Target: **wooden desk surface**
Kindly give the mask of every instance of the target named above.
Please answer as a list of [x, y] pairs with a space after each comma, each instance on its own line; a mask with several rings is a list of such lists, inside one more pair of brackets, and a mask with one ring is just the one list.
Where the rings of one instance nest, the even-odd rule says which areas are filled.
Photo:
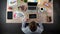
[[[38, 4], [37, 7], [42, 8], [46, 8], [47, 9], [46, 12], [42, 12], [42, 14], [40, 11], [36, 11], [33, 13], [30, 11], [29, 13], [25, 11], [26, 12], [22, 11], [25, 15], [27, 19], [28, 19], [30, 20], [26, 22], [30, 23], [32, 21], [36, 21], [38, 24], [38, 22], [47, 23], [53, 23], [53, 5], [52, 3], [50, 8], [49, 6], [49, 8], [43, 5], [44, 2], [43, 0], [41, 0], [41, 4]], [[15, 17], [14, 19], [14, 14], [17, 10], [18, 11], [20, 12], [21, 10], [22, 9], [18, 10], [18, 8], [17, 7], [21, 5], [26, 5], [27, 8], [27, 3], [25, 3], [22, 1], [21, 0], [19, 4], [18, 0], [17, 3], [18, 1], [17, 6], [16, 4], [13, 8], [13, 10], [9, 10], [8, 8], [9, 6], [7, 2], [7, 6], [6, 17], [6, 23], [22, 23], [22, 19], [24, 18], [20, 18], [20, 17], [16, 19]], [[7, 19], [7, 13], [8, 11], [12, 11], [13, 13], [13, 19]], [[37, 14], [37, 18], [35, 19], [29, 19], [29, 14]], [[46, 22], [46, 16], [48, 16], [46, 15], [51, 16], [52, 20], [51, 22]], [[48, 2], [48, 0], [45, 1], [46, 2]], [[49, 11], [50, 11], [50, 12], [49, 13]], [[46, 14], [47, 12], [47, 15]]]

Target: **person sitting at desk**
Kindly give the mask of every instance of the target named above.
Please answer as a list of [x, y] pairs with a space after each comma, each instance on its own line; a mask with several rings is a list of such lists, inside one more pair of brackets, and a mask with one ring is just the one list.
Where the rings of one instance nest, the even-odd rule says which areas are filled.
[[26, 22], [22, 22], [22, 31], [26, 34], [41, 34], [43, 30], [43, 26], [42, 23], [37, 23], [34, 21], [33, 21], [30, 23], [28, 23], [25, 21]]

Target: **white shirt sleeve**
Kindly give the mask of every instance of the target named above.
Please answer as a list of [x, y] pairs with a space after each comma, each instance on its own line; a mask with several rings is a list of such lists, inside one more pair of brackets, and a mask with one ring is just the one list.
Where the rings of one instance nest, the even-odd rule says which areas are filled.
[[[37, 29], [36, 32], [41, 33], [43, 31], [43, 26], [42, 23], [39, 23], [39, 26], [37, 26]], [[41, 26], [39, 27], [39, 26]]]
[[[29, 29], [29, 26], [25, 27], [25, 24], [26, 22], [24, 22], [22, 23], [22, 30], [24, 33], [32, 33], [31, 30]], [[39, 23], [39, 26], [37, 26], [37, 30], [35, 31], [35, 34], [37, 32], [37, 33], [41, 33], [43, 31], [43, 26], [42, 23]], [[40, 27], [39, 27], [40, 26]]]
[[30, 33], [31, 32], [29, 28], [29, 26], [25, 27], [26, 22], [22, 22], [22, 31], [25, 33]]

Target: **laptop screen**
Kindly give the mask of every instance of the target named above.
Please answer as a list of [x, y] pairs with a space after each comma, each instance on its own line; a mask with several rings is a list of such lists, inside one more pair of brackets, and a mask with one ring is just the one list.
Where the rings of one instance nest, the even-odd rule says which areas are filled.
[[28, 7], [28, 10], [36, 10], [36, 7]]
[[28, 2], [28, 6], [37, 6], [37, 2]]

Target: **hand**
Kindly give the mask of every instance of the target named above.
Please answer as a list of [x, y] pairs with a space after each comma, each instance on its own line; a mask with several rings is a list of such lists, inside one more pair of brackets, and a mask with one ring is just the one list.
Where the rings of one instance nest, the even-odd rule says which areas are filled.
[[30, 20], [26, 18], [23, 19], [24, 22], [28, 22]]

